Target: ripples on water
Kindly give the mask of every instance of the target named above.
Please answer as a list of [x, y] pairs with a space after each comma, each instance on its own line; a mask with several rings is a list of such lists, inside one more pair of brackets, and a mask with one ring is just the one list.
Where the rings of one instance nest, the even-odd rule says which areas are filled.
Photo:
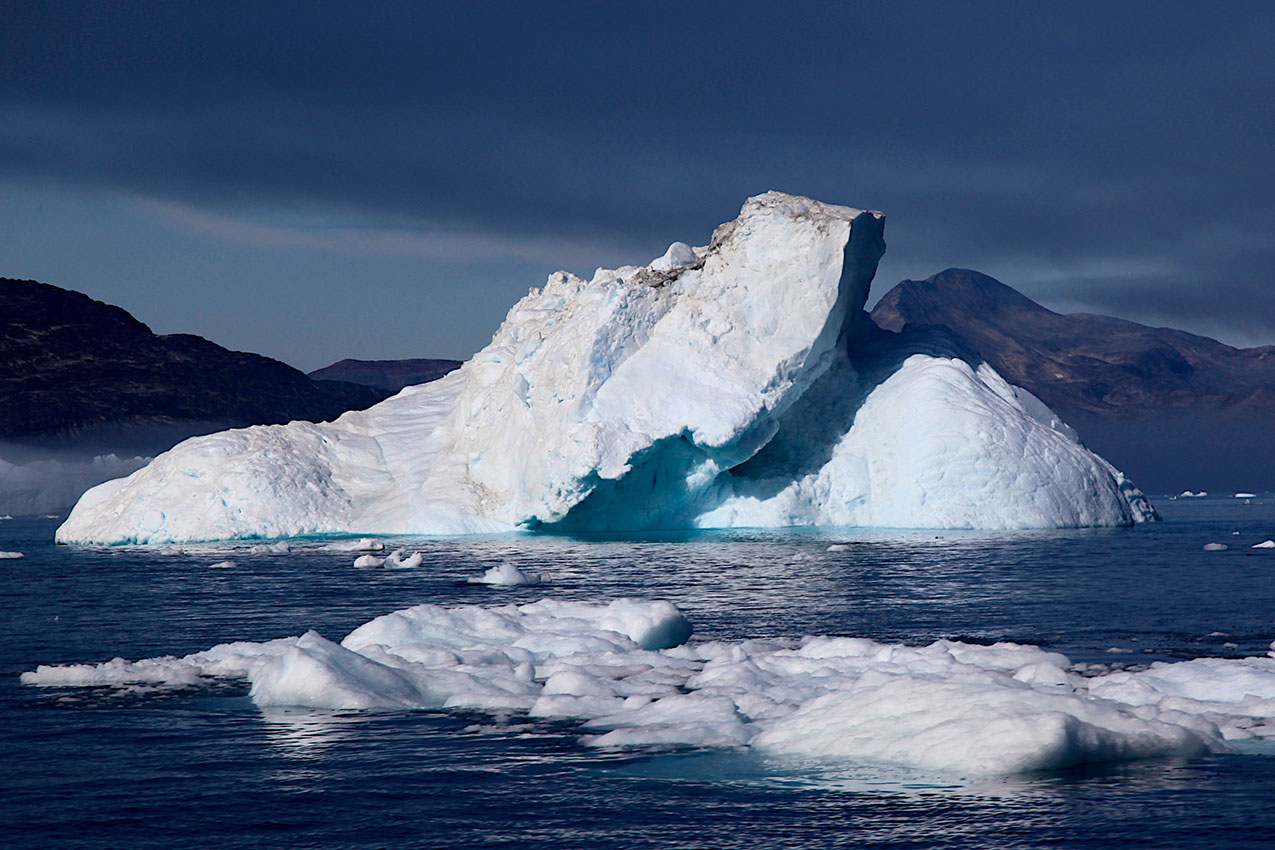
[[[740, 532], [593, 540], [532, 536], [387, 540], [425, 553], [425, 565], [415, 570], [354, 570], [353, 556], [301, 543], [291, 555], [249, 554], [244, 546], [200, 546], [172, 556], [138, 548], [84, 549], [50, 545], [56, 521], [0, 521], [0, 548], [26, 551], [25, 560], [0, 562], [6, 639], [0, 647], [4, 785], [0, 806], [0, 835], [13, 847], [818, 847], [1271, 847], [1275, 757], [1226, 755], [961, 784], [949, 779], [853, 764], [780, 762], [740, 751], [602, 752], [579, 746], [573, 725], [476, 714], [259, 712], [239, 684], [192, 691], [27, 688], [16, 677], [39, 664], [185, 654], [231, 640], [264, 640], [314, 629], [335, 640], [374, 616], [414, 604], [504, 604], [549, 596], [586, 600], [631, 596], [673, 600], [692, 618], [698, 639], [838, 634], [917, 644], [943, 637], [1035, 643], [1083, 662], [1134, 664], [1197, 657], [1263, 655], [1275, 634], [1275, 553], [1247, 547], [1275, 535], [1275, 506], [1209, 499], [1161, 503], [1168, 522], [1131, 529], [993, 535], [955, 532]], [[505, 561], [548, 573], [547, 586], [503, 588], [464, 581]], [[1233, 544], [1225, 553], [1202, 552], [1210, 540]], [[235, 569], [207, 569], [229, 556]]]

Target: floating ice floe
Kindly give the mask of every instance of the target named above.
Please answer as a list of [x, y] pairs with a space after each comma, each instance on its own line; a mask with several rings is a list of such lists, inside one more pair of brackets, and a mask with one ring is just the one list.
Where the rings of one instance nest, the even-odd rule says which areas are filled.
[[209, 565], [209, 569], [223, 569], [236, 568], [238, 565], [234, 560], [224, 560]]
[[404, 557], [404, 549], [397, 549], [392, 552], [386, 557], [384, 566], [388, 568], [414, 568], [420, 566], [423, 561], [423, 556], [420, 552], [416, 552], [409, 556]]
[[922, 647], [843, 637], [687, 643], [691, 626], [672, 604], [621, 599], [604, 604], [547, 600], [520, 606], [417, 606], [375, 618], [335, 643], [314, 632], [264, 643], [227, 643], [193, 655], [85, 665], [41, 666], [20, 676], [26, 685], [190, 685], [221, 677], [248, 679], [253, 701], [262, 708], [292, 706], [316, 709], [444, 709], [524, 712], [531, 717], [576, 719], [586, 744], [594, 746], [675, 745], [749, 747], [775, 754], [846, 758], [976, 775], [1055, 769], [1086, 763], [1219, 752], [1275, 735], [1275, 657], [1157, 663], [1142, 671], [1081, 675], [1063, 655], [1011, 642], [984, 646], [941, 640]]
[[1034, 395], [1012, 386], [958, 340], [934, 328], [884, 332], [862, 312], [883, 246], [883, 215], [769, 191], [745, 202], [738, 218], [719, 227], [704, 248], [677, 244], [649, 266], [598, 270], [590, 281], [562, 271], [514, 305], [490, 344], [454, 373], [328, 423], [294, 423], [226, 431], [185, 441], [130, 476], [86, 492], [56, 535], [64, 543], [141, 543], [366, 532], [452, 534], [531, 528], [585, 530], [832, 525], [916, 528], [1039, 528], [1124, 525], [1156, 517], [1148, 501], [1122, 474], [1080, 444], [1074, 432]]
[[354, 560], [353, 565], [356, 568], [366, 569], [373, 568], [383, 568], [386, 562], [386, 558], [378, 558], [370, 554], [366, 554], [358, 557]]
[[1256, 498], [1256, 494], [1247, 492], [1238, 492], [1234, 494], [1234, 498], [1241, 499], [1249, 499]]
[[1254, 545], [1252, 548], [1257, 549], [1275, 549], [1275, 540], [1268, 539], [1268, 540], [1262, 542]]
[[291, 551], [291, 546], [289, 542], [285, 541], [276, 541], [278, 542], [263, 544], [256, 544], [249, 547], [249, 553], [254, 554], [289, 554]]
[[472, 577], [466, 580], [470, 583], [503, 586], [539, 585], [544, 581], [542, 574], [531, 569], [523, 570], [508, 562], [505, 562], [487, 569], [480, 577]]
[[0, 560], [7, 560], [24, 558], [25, 557], [24, 553], [16, 551], [0, 551]]
[[384, 551], [385, 545], [383, 541], [373, 538], [360, 538], [360, 539], [348, 541], [340, 541], [329, 544], [326, 548], [331, 551], [370, 552]]
[[826, 551], [831, 552], [841, 552], [850, 550], [852, 548], [850, 544], [840, 543], [829, 544]]
[[1218, 543], [1208, 543], [1203, 546], [1204, 551], [1219, 551], [1228, 550], [1229, 548], [1228, 544]]
[[1189, 490], [1185, 490], [1180, 494], [1179, 498], [1198, 498], [1205, 497], [1209, 494], [1205, 491], [1194, 492]]

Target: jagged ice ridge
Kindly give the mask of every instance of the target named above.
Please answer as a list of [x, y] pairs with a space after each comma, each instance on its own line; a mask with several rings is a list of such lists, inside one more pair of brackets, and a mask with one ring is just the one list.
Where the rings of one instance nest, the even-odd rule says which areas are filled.
[[1040, 402], [955, 345], [923, 334], [883, 334], [862, 313], [883, 246], [883, 215], [772, 192], [748, 199], [737, 219], [719, 227], [706, 248], [677, 243], [649, 266], [597, 271], [591, 281], [560, 271], [516, 304], [488, 346], [450, 375], [329, 423], [301, 422], [228, 431], [186, 441], [130, 476], [88, 490], [56, 535], [60, 542], [144, 543], [345, 533], [466, 533], [542, 527], [573, 529], [826, 525], [957, 528], [1007, 528], [1121, 525], [1155, 516], [1145, 498], [1111, 466], [1091, 452]]

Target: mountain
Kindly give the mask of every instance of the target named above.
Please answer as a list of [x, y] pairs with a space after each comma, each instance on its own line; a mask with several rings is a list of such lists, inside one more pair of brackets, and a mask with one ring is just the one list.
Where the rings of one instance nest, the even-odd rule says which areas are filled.
[[328, 366], [308, 373], [308, 377], [314, 380], [342, 381], [376, 387], [395, 393], [406, 387], [430, 382], [444, 376], [462, 365], [459, 360], [417, 358], [398, 360], [368, 360], [344, 359]]
[[244, 425], [332, 419], [347, 410], [366, 407], [386, 397], [386, 391], [352, 383], [316, 381], [284, 363], [254, 354], [230, 351], [200, 337], [186, 334], [157, 335], [121, 308], [95, 301], [84, 294], [33, 281], [0, 278], [0, 439], [54, 444], [139, 433], [183, 434]]
[[1154, 510], [1120, 472], [1082, 446], [1045, 406], [976, 361], [950, 356], [949, 333], [882, 331], [861, 312], [884, 247], [882, 214], [771, 192], [746, 200], [738, 218], [717, 228], [705, 249], [677, 242], [648, 266], [598, 270], [590, 280], [559, 271], [513, 306], [490, 344], [445, 380], [412, 387], [373, 407], [331, 422], [217, 433], [182, 443], [127, 479], [107, 482], [86, 493], [56, 534], [61, 542], [148, 543], [334, 533], [470, 533], [532, 528], [577, 532], [671, 528], [837, 526], [1004, 529], [1126, 525], [1154, 517]]
[[907, 326], [945, 325], [965, 339], [1007, 380], [1034, 393], [1077, 429], [1085, 441], [1145, 486], [1168, 490], [1189, 486], [1222, 489], [1275, 486], [1275, 462], [1270, 444], [1270, 423], [1275, 420], [1275, 346], [1242, 349], [1180, 330], [1153, 327], [1097, 314], [1057, 314], [989, 276], [968, 269], [948, 269], [922, 281], [904, 280], [882, 297], [870, 315], [880, 327], [898, 331]]

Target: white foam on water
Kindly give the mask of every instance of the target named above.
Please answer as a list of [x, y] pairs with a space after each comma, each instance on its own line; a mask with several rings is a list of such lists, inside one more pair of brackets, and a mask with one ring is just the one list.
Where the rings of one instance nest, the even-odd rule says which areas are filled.
[[314, 632], [268, 642], [223, 644], [190, 656], [41, 667], [20, 676], [27, 685], [187, 686], [226, 676], [250, 681], [253, 702], [264, 708], [349, 709], [467, 709], [577, 720], [589, 746], [649, 746], [746, 747], [777, 758], [836, 758], [977, 776], [1062, 768], [1078, 764], [1218, 752], [1275, 736], [1275, 657], [1156, 663], [1141, 672], [1108, 671], [1101, 665], [1072, 665], [1066, 657], [1031, 646], [1008, 643], [982, 646], [944, 640], [920, 647], [843, 637], [686, 643], [692, 630], [684, 615], [670, 603], [618, 599], [605, 604], [544, 599], [536, 603], [493, 607], [421, 605], [384, 615], [360, 626], [337, 644]]

